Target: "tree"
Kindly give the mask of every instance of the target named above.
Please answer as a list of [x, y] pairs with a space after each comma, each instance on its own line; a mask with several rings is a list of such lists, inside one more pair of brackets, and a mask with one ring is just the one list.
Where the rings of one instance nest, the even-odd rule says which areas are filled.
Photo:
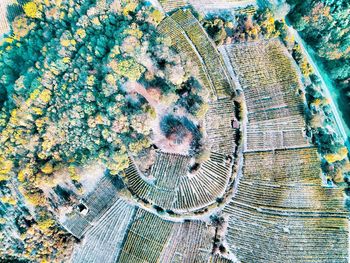
[[39, 15], [39, 9], [38, 5], [34, 2], [29, 2], [24, 4], [23, 9], [26, 15], [31, 18], [37, 18]]

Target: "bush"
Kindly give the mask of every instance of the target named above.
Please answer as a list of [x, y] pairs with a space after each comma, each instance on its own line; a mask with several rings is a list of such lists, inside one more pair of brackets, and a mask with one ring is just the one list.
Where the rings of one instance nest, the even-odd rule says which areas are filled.
[[176, 144], [181, 144], [186, 137], [190, 135], [191, 136], [190, 151], [190, 155], [194, 155], [200, 153], [202, 135], [198, 127], [190, 120], [186, 117], [182, 116], [180, 117], [173, 115], [167, 115], [162, 118], [160, 126], [163, 133], [167, 138], [173, 140]]

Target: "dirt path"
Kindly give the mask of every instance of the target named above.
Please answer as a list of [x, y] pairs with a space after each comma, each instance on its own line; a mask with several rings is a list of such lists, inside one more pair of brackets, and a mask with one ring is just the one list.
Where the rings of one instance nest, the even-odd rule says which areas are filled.
[[149, 104], [153, 107], [156, 112], [157, 116], [161, 116], [162, 115], [167, 111], [168, 107], [160, 102], [161, 93], [160, 89], [155, 87], [148, 90], [146, 90], [144, 86], [139, 83], [135, 81], [128, 81], [125, 85], [127, 89], [127, 91], [131, 93], [133, 92], [138, 94], [145, 98]]

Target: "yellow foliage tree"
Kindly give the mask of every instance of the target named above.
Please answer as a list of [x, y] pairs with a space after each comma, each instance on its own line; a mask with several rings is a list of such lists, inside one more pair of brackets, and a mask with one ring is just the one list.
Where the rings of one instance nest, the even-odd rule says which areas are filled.
[[140, 140], [129, 144], [129, 150], [133, 153], [138, 153], [142, 150], [149, 147], [150, 145], [150, 141], [147, 139], [142, 139], [144, 140]]
[[160, 23], [163, 19], [164, 15], [163, 16], [162, 12], [157, 9], [155, 10], [151, 13], [151, 17], [156, 24]]
[[42, 221], [40, 221], [36, 224], [38, 224], [38, 227], [42, 232], [46, 232], [50, 227], [54, 226], [55, 222], [54, 220], [50, 219], [46, 219]]
[[143, 66], [136, 62], [136, 60], [132, 58], [128, 59], [127, 59], [116, 62], [117, 61], [112, 61], [109, 66], [111, 67], [113, 71], [120, 75], [127, 78], [132, 81], [134, 81], [138, 80], [145, 71], [145, 69]]
[[10, 177], [8, 175], [0, 174], [0, 183], [2, 181], [6, 181], [10, 179]]
[[45, 103], [45, 104], [49, 102], [51, 98], [51, 91], [47, 89], [45, 89], [40, 93], [39, 98], [39, 99]]
[[130, 12], [136, 11], [135, 10], [137, 6], [137, 3], [135, 2], [131, 2], [127, 4], [126, 4], [124, 8], [123, 9], [123, 13], [126, 17], [129, 13]]
[[86, 83], [86, 84], [90, 86], [94, 85], [95, 81], [95, 77], [93, 75], [89, 75], [91, 76], [88, 76]]
[[49, 162], [47, 162], [41, 169], [42, 172], [46, 174], [51, 174], [53, 171], [53, 165]]
[[73, 166], [69, 166], [68, 170], [69, 172], [70, 178], [75, 181], [79, 181], [80, 177], [81, 176], [77, 173], [77, 169]]
[[[13, 166], [13, 162], [0, 157], [0, 177], [1, 175], [5, 175], [5, 176], [12, 170]], [[0, 180], [1, 182], [1, 178]]]
[[41, 193], [37, 192], [26, 192], [25, 191], [24, 196], [29, 203], [35, 206], [42, 205], [46, 204], [45, 203], [45, 198]]
[[119, 153], [115, 153], [111, 159], [107, 164], [107, 168], [109, 169], [111, 174], [114, 175], [118, 174], [121, 171], [125, 169], [129, 166], [129, 159], [127, 154], [125, 153], [121, 153], [117, 152]]
[[29, 2], [25, 4], [24, 3], [23, 9], [26, 15], [31, 18], [38, 18], [39, 16], [39, 8], [37, 4], [33, 2]]
[[20, 170], [17, 177], [19, 181], [19, 182], [23, 183], [27, 177], [29, 177], [33, 175], [33, 170], [28, 166], [27, 165], [24, 169]]
[[273, 16], [272, 13], [268, 12], [267, 11], [265, 20], [263, 21], [261, 25], [266, 31], [266, 37], [268, 38], [277, 36], [279, 32], [277, 31], [276, 30], [275, 25], [275, 21]]
[[348, 151], [346, 147], [343, 147], [339, 149], [337, 153], [333, 153], [327, 154], [325, 156], [326, 161], [329, 163], [334, 163], [334, 162], [343, 160], [347, 157]]
[[15, 205], [17, 203], [16, 199], [12, 197], [4, 196], [5, 197], [1, 197], [0, 200], [2, 203], [6, 204]]
[[312, 67], [311, 66], [308, 62], [306, 58], [304, 57], [300, 63], [300, 69], [303, 75], [306, 77], [310, 76], [310, 75], [313, 71]]
[[78, 36], [82, 39], [84, 39], [86, 36], [86, 31], [84, 29], [80, 28], [79, 28], [76, 33], [77, 33]]
[[135, 37], [138, 39], [141, 39], [143, 35], [143, 32], [138, 28], [129, 28], [124, 31], [125, 33]]

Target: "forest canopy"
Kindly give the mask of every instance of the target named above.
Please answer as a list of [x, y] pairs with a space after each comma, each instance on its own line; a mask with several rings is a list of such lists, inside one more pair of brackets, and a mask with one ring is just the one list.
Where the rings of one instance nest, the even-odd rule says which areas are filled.
[[73, 162], [79, 162], [96, 157], [104, 159], [111, 169], [118, 171], [127, 166], [127, 158], [114, 159], [114, 151], [124, 156], [129, 151], [137, 151], [149, 145], [150, 127], [137, 127], [138, 122], [153, 118], [151, 108], [146, 98], [129, 89], [130, 83], [137, 82], [145, 89], [157, 87], [163, 97], [175, 92], [188, 77], [182, 66], [182, 61], [156, 32], [156, 26], [159, 21], [158, 11], [145, 5], [134, 2], [123, 2], [121, 6], [114, 6], [115, 10], [111, 12], [108, 5], [102, 1], [94, 7], [94, 1], [84, 0], [82, 1], [63, 1], [59, 4], [43, 1], [28, 2], [23, 7], [25, 14], [14, 19], [12, 26], [12, 31], [1, 45], [0, 68], [0, 91], [7, 98], [2, 107], [0, 125], [3, 158], [11, 160], [21, 160], [17, 167], [22, 163]]
[[[161, 13], [145, 2], [129, 0], [124, 1], [66, 0], [34, 0], [23, 4], [23, 14], [11, 18], [11, 32], [6, 35], [0, 45], [0, 95], [3, 99], [0, 103], [0, 181], [3, 195], [10, 195], [12, 190], [7, 182], [13, 181], [20, 184], [20, 192], [38, 214], [33, 218], [19, 209], [22, 198], [7, 201], [6, 213], [19, 213], [18, 218], [30, 217], [30, 223], [23, 219], [24, 230], [36, 224], [40, 229], [31, 232], [23, 230], [21, 238], [27, 247], [20, 248], [10, 243], [5, 247], [8, 255], [23, 254], [27, 259], [56, 257], [65, 241], [66, 236], [56, 229], [47, 206], [48, 188], [52, 189], [56, 186], [53, 174], [57, 171], [68, 168], [71, 182], [79, 191], [81, 186], [75, 167], [96, 161], [102, 164], [113, 176], [129, 166], [129, 155], [135, 155], [151, 146], [153, 125], [160, 125], [160, 119], [175, 107], [181, 109], [182, 119], [191, 125], [203, 108], [202, 88], [192, 73], [195, 69], [170, 47], [171, 43], [157, 32], [156, 27], [163, 17]], [[6, 226], [6, 220], [1, 220], [0, 229]], [[191, 99], [192, 107], [188, 107], [187, 99]]]
[[317, 54], [322, 59], [332, 79], [335, 80], [340, 87], [345, 87], [349, 85], [350, 73], [350, 2], [347, 0], [320, 0], [316, 1], [312, 0], [286, 0], [292, 7], [288, 17], [291, 21], [296, 29], [300, 32], [307, 43], [313, 47]]

